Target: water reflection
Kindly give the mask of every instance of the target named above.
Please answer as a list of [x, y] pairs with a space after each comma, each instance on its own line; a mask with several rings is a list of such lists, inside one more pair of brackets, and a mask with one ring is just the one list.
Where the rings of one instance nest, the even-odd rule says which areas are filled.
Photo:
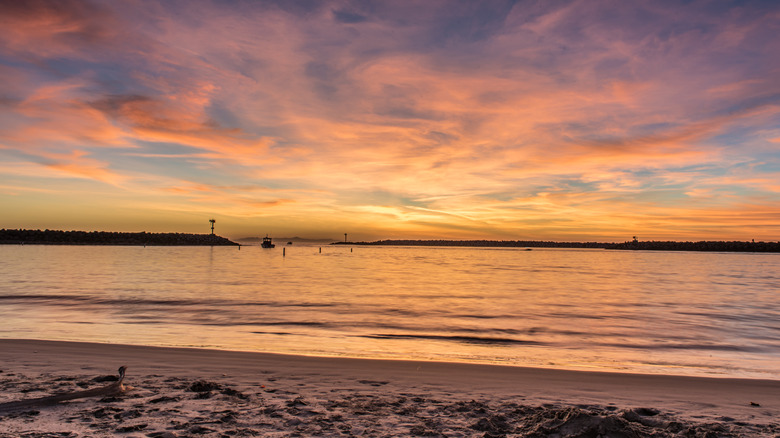
[[780, 312], [776, 298], [780, 257], [770, 254], [742, 254], [623, 252], [598, 250], [445, 248], [339, 247], [289, 246], [286, 253], [254, 247], [233, 248], [0, 246], [3, 263], [0, 267], [0, 336], [163, 345], [195, 346], [308, 354], [406, 358], [651, 372], [772, 377], [780, 376]]

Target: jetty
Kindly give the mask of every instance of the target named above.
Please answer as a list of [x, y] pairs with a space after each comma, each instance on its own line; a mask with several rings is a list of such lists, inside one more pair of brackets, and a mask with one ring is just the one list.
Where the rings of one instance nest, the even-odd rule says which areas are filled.
[[212, 234], [164, 233], [131, 232], [79, 231], [43, 230], [9, 229], [0, 229], [0, 244], [70, 245], [105, 245], [128, 246], [238, 246], [240, 245], [223, 237]]

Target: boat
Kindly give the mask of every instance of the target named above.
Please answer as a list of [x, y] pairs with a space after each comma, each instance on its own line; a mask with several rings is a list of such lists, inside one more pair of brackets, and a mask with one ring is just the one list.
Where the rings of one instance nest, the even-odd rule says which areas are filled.
[[261, 246], [264, 248], [273, 248], [276, 246], [272, 243], [272, 239], [269, 237], [267, 236], [262, 239], [262, 241]]

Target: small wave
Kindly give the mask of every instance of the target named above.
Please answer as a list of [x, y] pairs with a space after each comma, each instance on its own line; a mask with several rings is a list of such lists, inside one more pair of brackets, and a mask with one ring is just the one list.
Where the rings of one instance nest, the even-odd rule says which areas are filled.
[[509, 315], [496, 315], [476, 314], [460, 314], [456, 315], [452, 315], [459, 318], [474, 319], [495, 319], [500, 318], [509, 317]]
[[747, 321], [764, 322], [777, 321], [777, 315], [773, 313], [754, 312], [750, 314], [731, 314], [711, 312], [712, 313], [702, 312], [678, 311], [677, 314], [684, 316], [692, 316], [725, 321], [728, 322], [743, 322]]
[[544, 345], [545, 343], [536, 341], [522, 340], [510, 338], [488, 337], [465, 336], [453, 335], [422, 335], [400, 334], [373, 334], [371, 335], [360, 335], [359, 337], [374, 339], [410, 339], [439, 340], [473, 344], [492, 344], [496, 345], [507, 344], [538, 345]]
[[118, 322], [119, 324], [132, 325], [151, 325], [162, 324], [166, 323], [166, 321], [158, 319], [148, 319], [144, 320], [127, 320]]
[[215, 300], [197, 300], [155, 299], [133, 298], [101, 298], [85, 295], [62, 295], [40, 294], [30, 294], [28, 295], [0, 295], [0, 300], [6, 301], [29, 302], [38, 302], [55, 305], [89, 304], [104, 305], [148, 305], [159, 306], [164, 305], [171, 306], [202, 305], [204, 304], [213, 305], [220, 303]]
[[688, 344], [684, 343], [674, 344], [637, 344], [615, 343], [599, 343], [594, 345], [600, 346], [624, 348], [644, 350], [702, 350], [723, 351], [750, 352], [755, 353], [762, 352], [765, 350], [759, 347], [743, 346], [728, 344]]
[[268, 326], [303, 326], [326, 327], [331, 324], [320, 322], [298, 321], [281, 321], [279, 322], [271, 322], [255, 323], [255, 325]]
[[58, 295], [36, 294], [26, 294], [22, 295], [0, 295], [0, 300], [15, 301], [55, 301], [62, 300], [85, 301], [89, 301], [92, 297], [76, 295]]
[[281, 307], [304, 308], [325, 308], [338, 306], [340, 304], [334, 303], [303, 302], [277, 302], [267, 301], [263, 302], [259, 301], [221, 301], [226, 305], [241, 307]]
[[539, 334], [552, 335], [576, 336], [580, 337], [593, 335], [593, 333], [562, 329], [557, 329], [546, 327], [532, 327], [525, 329], [495, 328], [475, 328], [457, 327], [458, 331], [474, 333], [500, 333], [508, 335], [537, 335]]
[[120, 305], [153, 306], [171, 306], [175, 307], [196, 306], [214, 306], [257, 307], [281, 307], [304, 308], [332, 307], [338, 305], [333, 303], [299, 302], [245, 301], [216, 300], [200, 299], [193, 300], [171, 299], [129, 298], [100, 298], [87, 295], [65, 295], [43, 294], [27, 294], [23, 295], [0, 295], [0, 301], [23, 302], [35, 302], [53, 305], [61, 305], [65, 306], [79, 304], [109, 305], [114, 306]]

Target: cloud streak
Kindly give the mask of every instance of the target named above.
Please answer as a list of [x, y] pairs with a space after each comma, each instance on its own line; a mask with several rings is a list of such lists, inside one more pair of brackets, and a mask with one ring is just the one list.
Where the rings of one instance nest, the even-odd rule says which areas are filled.
[[[780, 8], [769, 3], [734, 5], [715, 2], [628, 4], [607, 1], [527, 2], [298, 2], [158, 2], [40, 1], [2, 4], [0, 48], [0, 186], [41, 191], [51, 178], [75, 179], [54, 196], [78, 198], [91, 189], [101, 192], [92, 208], [118, 204], [138, 209], [139, 228], [187, 227], [197, 214], [219, 215], [231, 235], [259, 234], [350, 235], [367, 239], [384, 237], [621, 240], [637, 234], [657, 239], [676, 238], [780, 239], [779, 227], [770, 218], [780, 198], [780, 62], [777, 58]], [[45, 194], [29, 201], [8, 193], [2, 199], [20, 211], [11, 227], [22, 227], [43, 209], [56, 215], [55, 207], [44, 207]], [[158, 217], [167, 210], [177, 220], [160, 223]], [[112, 229], [110, 216], [102, 228]]]

